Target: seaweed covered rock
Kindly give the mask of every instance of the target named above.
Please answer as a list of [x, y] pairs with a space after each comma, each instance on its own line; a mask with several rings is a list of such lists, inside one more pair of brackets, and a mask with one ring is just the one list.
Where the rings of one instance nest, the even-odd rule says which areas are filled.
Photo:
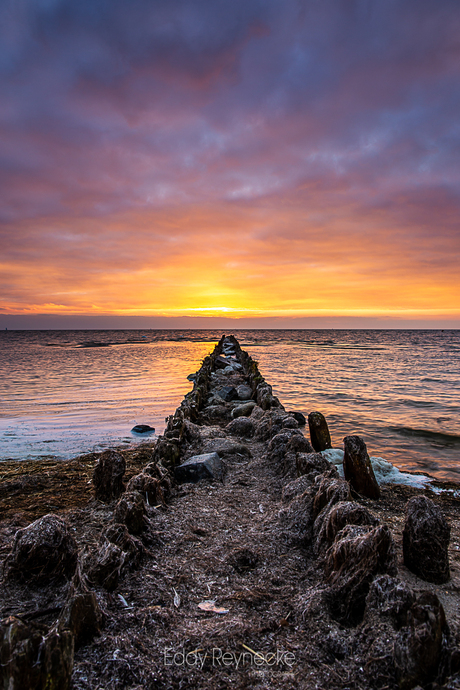
[[110, 542], [106, 541], [97, 548], [83, 555], [81, 565], [81, 569], [86, 579], [90, 584], [102, 586], [109, 591], [113, 591], [117, 586], [123, 567], [128, 556], [119, 546]]
[[114, 511], [113, 519], [115, 523], [120, 523], [125, 525], [131, 534], [139, 534], [143, 529], [145, 525], [145, 505], [142, 497], [140, 493], [136, 491], [124, 494], [117, 504]]
[[341, 623], [345, 625], [355, 625], [361, 621], [364, 614], [366, 598], [369, 592], [370, 585], [375, 576], [379, 574], [386, 574], [395, 575], [397, 571], [394, 543], [390, 530], [385, 524], [372, 528], [364, 526], [347, 525], [337, 536], [327, 554], [325, 566], [326, 579], [330, 586], [327, 595], [328, 606], [332, 616]]
[[226, 430], [229, 434], [242, 437], [249, 438], [253, 437], [255, 432], [255, 426], [252, 420], [245, 416], [239, 416], [227, 425]]
[[0, 687], [10, 690], [68, 690], [71, 686], [71, 679], [74, 657], [74, 637], [72, 632], [51, 630], [45, 637], [40, 629], [12, 616], [0, 624]]
[[126, 492], [129, 493], [135, 491], [139, 492], [142, 496], [147, 504], [153, 506], [165, 503], [160, 481], [148, 474], [143, 472], [131, 478], [126, 488]]
[[367, 450], [365, 442], [358, 436], [348, 436], [344, 438], [344, 455], [343, 466], [345, 479], [350, 482], [350, 486], [359, 494], [372, 499], [376, 499], [380, 498], [380, 489], [375, 476]]
[[102, 453], [98, 460], [94, 469], [92, 480], [95, 492], [96, 499], [108, 503], [120, 496], [124, 490], [123, 479], [126, 467], [126, 463], [124, 458], [119, 452], [112, 450], [107, 450]]
[[309, 452], [298, 452], [296, 456], [296, 470], [298, 476], [306, 476], [312, 480], [317, 476], [327, 471], [331, 466], [329, 462], [322, 454], [308, 451]]
[[339, 477], [336, 468], [331, 468], [325, 473], [317, 477], [315, 481], [315, 494], [313, 502], [312, 511], [313, 519], [316, 519], [323, 509], [327, 507], [328, 509], [334, 504], [344, 501], [351, 501], [351, 496], [349, 486], [347, 482]]
[[450, 577], [448, 550], [450, 535], [450, 528], [440, 508], [431, 500], [421, 494], [409, 500], [406, 506], [405, 517], [405, 523], [403, 533], [403, 548], [404, 564], [413, 572], [426, 581], [440, 584], [448, 581]]
[[76, 542], [64, 520], [56, 515], [48, 514], [16, 532], [12, 549], [5, 562], [5, 568], [7, 576], [39, 584], [52, 580], [57, 580], [72, 576], [76, 568], [78, 551]]
[[295, 429], [285, 429], [271, 438], [268, 448], [268, 459], [276, 465], [280, 465], [289, 449], [289, 444], [293, 436], [298, 436], [304, 438], [299, 430]]
[[436, 677], [441, 659], [443, 639], [443, 633], [448, 631], [443, 608], [436, 594], [427, 591], [421, 593], [408, 611], [408, 626], [401, 629], [394, 643], [394, 658], [399, 686], [403, 690], [409, 690], [419, 684], [425, 686]]
[[322, 519], [321, 523], [315, 523], [314, 528], [318, 529], [316, 536], [314, 549], [317, 554], [331, 545], [334, 541], [338, 533], [347, 525], [357, 525], [374, 527], [378, 525], [379, 521], [366, 507], [351, 501], [343, 501], [332, 505]]
[[393, 627], [398, 630], [403, 626], [407, 625], [408, 611], [415, 602], [416, 596], [414, 592], [406, 583], [388, 575], [382, 575], [374, 579], [370, 587], [366, 602], [365, 616], [364, 620], [368, 623], [374, 620], [380, 621], [383, 617], [390, 620]]
[[312, 446], [316, 452], [319, 452], [332, 447], [330, 434], [326, 420], [322, 413], [313, 410], [308, 416], [308, 421]]
[[251, 402], [244, 403], [233, 408], [231, 415], [233, 419], [244, 416], [245, 417], [249, 417], [252, 413], [257, 404], [253, 401], [249, 401]]
[[268, 383], [263, 382], [258, 385], [256, 391], [256, 401], [259, 407], [260, 407], [264, 410], [268, 410], [273, 407], [278, 408], [282, 408], [281, 404], [277, 397], [273, 396], [272, 388]]
[[75, 643], [75, 649], [78, 649], [86, 643], [90, 642], [93, 637], [100, 634], [103, 621], [103, 617], [94, 592], [89, 592], [85, 593], [79, 593], [71, 597], [66, 603], [60, 614], [58, 624], [58, 628], [60, 632], [67, 630], [73, 634]]
[[101, 536], [101, 544], [106, 540], [111, 543], [117, 545], [126, 554], [125, 561], [129, 563], [131, 567], [137, 567], [139, 564], [144, 553], [144, 548], [142, 542], [137, 538], [129, 534], [126, 525], [119, 523], [112, 523], [104, 530]]

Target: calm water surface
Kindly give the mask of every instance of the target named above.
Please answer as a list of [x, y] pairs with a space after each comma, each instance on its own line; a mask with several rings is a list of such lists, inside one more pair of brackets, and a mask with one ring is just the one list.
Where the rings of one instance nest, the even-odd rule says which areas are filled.
[[[385, 331], [303, 330], [299, 331], [234, 331], [241, 344], [259, 364], [261, 371], [287, 409], [323, 411], [328, 421], [334, 446], [341, 447], [344, 435], [356, 433], [364, 437], [371, 455], [384, 457], [402, 470], [425, 471], [439, 478], [460, 480], [460, 331]], [[0, 333], [0, 369], [1, 391], [0, 424], [0, 459], [20, 459], [47, 456], [66, 458], [111, 446], [140, 442], [129, 430], [137, 423], [148, 423], [162, 433], [167, 415], [173, 412], [192, 385], [185, 377], [198, 368], [203, 358], [212, 350], [223, 331], [10, 331]]]

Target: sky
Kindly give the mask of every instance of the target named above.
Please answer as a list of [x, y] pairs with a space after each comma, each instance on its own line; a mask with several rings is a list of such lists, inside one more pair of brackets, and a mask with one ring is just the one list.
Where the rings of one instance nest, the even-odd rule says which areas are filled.
[[0, 328], [101, 324], [194, 325], [234, 322], [245, 327], [371, 326], [460, 327], [459, 251], [460, 245], [460, 4], [455, 0], [73, 0], [0, 0]]

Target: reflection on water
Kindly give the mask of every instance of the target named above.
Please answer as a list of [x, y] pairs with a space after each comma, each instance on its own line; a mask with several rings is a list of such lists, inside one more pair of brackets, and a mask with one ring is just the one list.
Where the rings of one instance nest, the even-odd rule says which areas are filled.
[[[320, 410], [328, 420], [334, 445], [340, 448], [343, 436], [356, 433], [363, 436], [371, 453], [385, 458], [402, 469], [426, 471], [444, 478], [460, 479], [460, 409], [458, 400], [460, 387], [460, 336], [458, 331], [284, 331], [234, 331], [240, 342], [259, 363], [261, 371], [287, 409]], [[185, 377], [200, 366], [201, 361], [221, 335], [221, 331], [10, 331], [0, 334], [0, 373], [4, 382], [0, 418], [0, 458], [20, 458], [47, 455], [70, 457], [82, 452], [109, 446], [139, 442], [129, 431], [136, 423], [151, 424], [160, 434], [164, 429], [164, 417], [173, 412], [192, 385]]]

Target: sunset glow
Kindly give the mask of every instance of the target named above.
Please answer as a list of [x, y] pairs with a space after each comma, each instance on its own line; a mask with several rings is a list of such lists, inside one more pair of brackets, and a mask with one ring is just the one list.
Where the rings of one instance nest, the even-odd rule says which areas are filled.
[[214, 2], [123, 0], [113, 4], [65, 0], [17, 3], [7, 0], [1, 8], [0, 181], [0, 327], [7, 325], [8, 315], [136, 315], [170, 317], [216, 316], [258, 319], [269, 317], [299, 318], [324, 316], [393, 318], [405, 325], [421, 318], [437, 327], [443, 319], [460, 328], [459, 251], [460, 192], [458, 106], [460, 83], [460, 7], [450, 0], [385, 3], [337, 2]]

